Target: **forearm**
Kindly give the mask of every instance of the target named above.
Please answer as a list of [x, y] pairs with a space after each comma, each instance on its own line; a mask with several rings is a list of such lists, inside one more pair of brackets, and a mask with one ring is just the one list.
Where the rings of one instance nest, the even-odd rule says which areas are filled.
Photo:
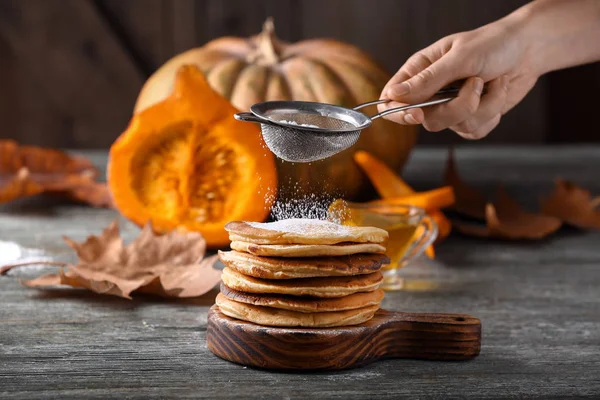
[[527, 50], [530, 67], [540, 75], [551, 71], [588, 63], [600, 60], [600, 0], [535, 0], [507, 17], [519, 20], [523, 23], [523, 34], [527, 41]]

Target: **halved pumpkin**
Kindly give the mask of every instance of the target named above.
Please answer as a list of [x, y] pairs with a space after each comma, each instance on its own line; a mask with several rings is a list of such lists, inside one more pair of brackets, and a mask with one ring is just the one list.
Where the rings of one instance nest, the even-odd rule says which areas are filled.
[[227, 100], [213, 90], [197, 67], [186, 65], [179, 68], [171, 96], [133, 116], [128, 127], [110, 148], [108, 170], [108, 184], [117, 208], [126, 217], [139, 225], [151, 222], [156, 232], [166, 232], [177, 229], [202, 232], [210, 248], [228, 245], [228, 236], [223, 226], [231, 220], [263, 221], [268, 215], [276, 193], [277, 179], [274, 156], [266, 149], [258, 125], [236, 121], [233, 116], [237, 111]]

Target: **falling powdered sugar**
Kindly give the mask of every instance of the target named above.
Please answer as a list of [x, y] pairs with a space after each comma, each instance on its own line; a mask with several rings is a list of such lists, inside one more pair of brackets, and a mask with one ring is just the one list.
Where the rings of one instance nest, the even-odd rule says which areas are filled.
[[310, 176], [312, 180], [322, 181], [315, 185], [294, 178], [297, 178], [292, 175], [280, 180], [278, 190], [271, 190], [265, 195], [270, 205], [270, 221], [297, 220], [326, 220], [332, 222], [325, 222], [334, 225], [340, 222], [334, 219], [335, 215], [330, 212], [329, 208], [333, 201], [341, 196], [341, 195], [318, 169], [313, 170], [313, 165], [309, 163], [304, 166], [305, 169], [303, 174]]
[[[284, 198], [278, 198], [274, 203], [271, 209], [271, 218], [274, 220], [282, 220], [295, 218], [302, 219], [313, 219], [324, 220], [328, 218], [328, 210], [329, 206], [334, 199], [330, 196], [324, 195], [318, 196], [314, 194], [299, 196], [291, 198], [289, 195]], [[292, 191], [297, 191], [297, 188], [293, 188]]]

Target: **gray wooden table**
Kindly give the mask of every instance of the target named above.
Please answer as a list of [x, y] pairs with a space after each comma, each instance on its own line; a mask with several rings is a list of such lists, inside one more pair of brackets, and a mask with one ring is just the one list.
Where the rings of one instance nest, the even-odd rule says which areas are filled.
[[[16, 278], [33, 276], [45, 270], [35, 266], [0, 278], [0, 398], [262, 398], [413, 398], [600, 397], [600, 232], [583, 233], [567, 229], [547, 240], [529, 243], [480, 240], [454, 235], [439, 247], [436, 262], [420, 261], [420, 265], [407, 271], [408, 276], [421, 281], [421, 289], [387, 294], [383, 306], [390, 310], [469, 313], [481, 318], [484, 332], [481, 356], [470, 362], [452, 363], [405, 360], [390, 360], [359, 369], [335, 373], [292, 374], [267, 372], [234, 365], [214, 357], [207, 349], [205, 339], [207, 311], [217, 293], [191, 300], [167, 301], [140, 296], [131, 301], [74, 290], [38, 291], [21, 287]], [[600, 193], [600, 147], [564, 148], [487, 149], [471, 146], [457, 151], [459, 169], [466, 180], [487, 190], [502, 182], [524, 205], [535, 206], [537, 196], [550, 190], [554, 176], [562, 175]], [[61, 240], [61, 234], [83, 240], [88, 234], [97, 233], [117, 216], [115, 212], [29, 199], [0, 208], [0, 262], [47, 256], [61, 260], [72, 260], [71, 252]], [[446, 152], [440, 149], [418, 149], [406, 171], [406, 178], [420, 189], [439, 185]], [[136, 228], [123, 222], [124, 236], [135, 237]], [[101, 167], [105, 162], [105, 153], [88, 153]]]

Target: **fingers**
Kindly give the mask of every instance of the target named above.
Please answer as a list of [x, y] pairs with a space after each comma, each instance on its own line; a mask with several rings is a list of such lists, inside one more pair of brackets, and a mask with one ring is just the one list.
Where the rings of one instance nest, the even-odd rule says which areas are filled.
[[423, 125], [428, 131], [437, 132], [449, 127], [460, 123], [471, 118], [478, 110], [484, 83], [482, 79], [478, 77], [472, 77], [467, 80], [460, 90], [456, 98], [446, 103], [433, 107], [429, 107], [424, 110], [425, 114]]
[[[398, 97], [388, 96], [388, 91], [395, 87], [399, 84], [407, 80], [432, 64], [432, 61], [423, 52], [419, 52], [412, 55], [388, 82], [382, 91], [382, 97], [387, 98], [394, 99]], [[390, 95], [394, 95], [393, 90], [390, 94]]]
[[[536, 79], [526, 76], [517, 78], [510, 83], [508, 77], [504, 76], [490, 82], [489, 87], [489, 93], [485, 95], [481, 102], [480, 109], [471, 123], [463, 123], [450, 128], [466, 139], [474, 140], [483, 138], [497, 126], [502, 116], [520, 102], [536, 83]], [[494, 113], [497, 112], [493, 117], [485, 121], [486, 117]], [[509, 84], [511, 89], [509, 91]]]
[[[497, 126], [507, 106], [509, 80], [507, 76], [502, 76], [489, 82], [485, 95], [481, 96], [483, 85], [483, 80], [477, 77], [469, 78], [463, 86], [455, 99], [447, 103], [422, 109], [413, 109], [402, 112], [390, 114], [385, 118], [400, 124], [408, 125], [422, 123], [425, 129], [432, 132], [437, 132], [447, 128], [451, 129], [463, 137], [469, 139], [479, 139], [484, 137]], [[387, 109], [404, 105], [403, 103], [390, 102], [379, 106], [380, 112]]]
[[506, 102], [501, 113], [505, 114], [515, 106], [520, 103], [523, 99], [535, 85], [537, 80], [535, 77], [527, 76], [520, 76], [509, 82], [510, 90]]
[[456, 132], [461, 136], [466, 139], [473, 140], [477, 140], [482, 138], [488, 135], [488, 133], [492, 131], [499, 123], [503, 114], [499, 113], [482, 125], [475, 130], [469, 133], [465, 132]]
[[[394, 122], [399, 124], [406, 125], [412, 125], [419, 124], [423, 123], [424, 119], [424, 114], [423, 109], [418, 108], [393, 113], [383, 117], [383, 118]], [[407, 104], [392, 101], [390, 102], [378, 105], [378, 112], [382, 112], [388, 109], [399, 107], [406, 105]]]
[[[408, 85], [414, 85], [415, 81], [420, 79], [418, 75], [427, 76], [431, 76], [432, 71], [438, 71], [442, 73], [449, 67], [441, 66], [434, 66], [445, 56], [452, 46], [451, 38], [447, 37], [412, 55], [398, 71], [389, 81], [382, 91], [380, 98], [395, 100], [378, 106], [378, 111], [381, 112], [391, 108], [401, 107], [407, 104], [422, 101], [429, 97], [428, 92], [420, 93], [409, 90], [408, 97], [405, 88], [404, 83], [409, 81]], [[420, 124], [424, 122], [425, 115], [423, 110], [417, 108], [387, 115], [384, 118], [400, 124], [409, 125]], [[434, 94], [438, 89], [432, 89]]]
[[489, 82], [485, 96], [481, 97], [481, 90], [484, 82], [479, 78], [469, 78], [461, 89], [457, 98], [447, 103], [426, 109], [423, 125], [428, 131], [435, 132], [450, 128], [461, 136], [468, 139], [480, 139], [486, 136], [499, 122], [507, 101], [509, 80], [507, 76], [502, 76]]
[[[438, 91], [450, 83], [469, 76], [463, 69], [463, 65], [455, 54], [449, 53], [427, 65], [426, 64], [427, 58], [422, 55], [410, 65], [404, 73], [408, 75], [413, 72], [406, 80], [391, 84], [383, 94], [387, 98], [398, 101], [410, 103], [422, 102], [431, 97]], [[426, 65], [420, 69], [417, 67]]]
[[[398, 71], [389, 81], [384, 88], [380, 97], [388, 99], [395, 100], [378, 106], [378, 111], [381, 112], [391, 108], [401, 107], [408, 103], [402, 101], [403, 95], [396, 95], [404, 90], [397, 92], [399, 85], [422, 72], [445, 55], [452, 45], [448, 38], [444, 38], [430, 46], [412, 55]], [[424, 120], [424, 113], [422, 109], [417, 108], [387, 115], [384, 118], [400, 124], [407, 125], [421, 124]]]
[[484, 126], [489, 126], [489, 121], [504, 113], [504, 109], [507, 101], [509, 78], [506, 76], [502, 76], [489, 82], [486, 93], [482, 98], [476, 111], [470, 115], [461, 122], [449, 125], [450, 128], [464, 137], [469, 136], [470, 139], [476, 139], [484, 136], [490, 132], [480, 128]]
[[419, 52], [411, 56], [392, 78], [390, 80], [382, 92], [382, 97], [394, 100], [401, 100], [405, 93], [403, 84], [412, 77], [417, 75], [420, 72], [428, 68], [434, 61], [423, 52]]
[[428, 68], [435, 63], [445, 55], [451, 47], [451, 42], [450, 38], [446, 37], [412, 55], [388, 82], [382, 91], [381, 98], [385, 98], [397, 101], [409, 101], [402, 97], [405, 91], [403, 87], [402, 83], [409, 80]]
[[[457, 97], [451, 101], [437, 106], [429, 107], [422, 109], [413, 109], [402, 112], [389, 114], [385, 118], [401, 124], [414, 124], [423, 123], [424, 128], [431, 132], [437, 132], [452, 126], [462, 123], [471, 119], [480, 108], [480, 100], [483, 87], [483, 80], [478, 77], [468, 78], [460, 90]], [[392, 108], [404, 105], [403, 103], [393, 102], [382, 104], [379, 108], [380, 112]], [[495, 110], [486, 120], [493, 117], [500, 110]], [[474, 130], [475, 128], [466, 128], [463, 126], [464, 131]]]

